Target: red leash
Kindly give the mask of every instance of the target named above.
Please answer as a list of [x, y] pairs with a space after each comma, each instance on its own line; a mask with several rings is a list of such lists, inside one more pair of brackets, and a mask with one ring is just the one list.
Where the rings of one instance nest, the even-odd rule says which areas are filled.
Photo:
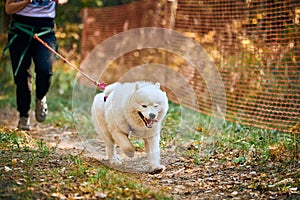
[[66, 63], [68, 64], [75, 70], [81, 74], [95, 85], [101, 89], [104, 89], [106, 84], [107, 83], [103, 82], [99, 83], [99, 82], [93, 79], [88, 75], [82, 71], [80, 69], [70, 62], [65, 58], [57, 52], [52, 48], [45, 42], [41, 39], [39, 37], [37, 34], [34, 34], [33, 38], [34, 38], [44, 45], [46, 48], [50, 50], [50, 51], [56, 55]]

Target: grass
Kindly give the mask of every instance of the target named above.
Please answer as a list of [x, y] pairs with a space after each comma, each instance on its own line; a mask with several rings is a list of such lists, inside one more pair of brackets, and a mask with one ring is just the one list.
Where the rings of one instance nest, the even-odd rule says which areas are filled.
[[168, 199], [169, 197], [161, 191], [155, 191], [147, 187], [134, 175], [119, 172], [107, 168], [97, 161], [92, 159], [86, 158], [79, 155], [62, 155], [55, 153], [55, 149], [49, 149], [44, 142], [31, 139], [25, 132], [19, 131], [18, 132], [2, 128], [0, 129], [0, 150], [2, 159], [0, 166], [0, 185], [0, 199], [44, 199], [67, 198], [83, 198], [87, 199], [96, 197], [100, 198], [119, 199], [127, 198], [158, 199]]
[[[210, 157], [209, 153], [221, 153], [230, 154], [234, 163], [241, 164], [249, 163], [253, 161], [262, 163], [270, 161], [277, 161], [289, 164], [292, 163], [298, 159], [300, 151], [299, 145], [300, 139], [299, 135], [295, 134], [291, 134], [268, 130], [245, 126], [225, 121], [220, 133], [212, 136], [207, 136], [208, 133], [202, 132], [194, 135], [195, 137], [191, 139], [191, 147], [185, 152], [185, 156], [192, 157], [196, 164], [200, 164], [201, 157]], [[205, 155], [201, 152], [209, 145], [210, 152]], [[206, 144], [209, 137], [210, 141]]]
[[[263, 163], [272, 160], [287, 163], [292, 163], [297, 160], [300, 154], [300, 149], [299, 145], [300, 139], [300, 135], [295, 133], [283, 133], [278, 131], [256, 128], [226, 121], [219, 123], [217, 127], [213, 125], [214, 121], [212, 117], [200, 114], [196, 112], [190, 111], [188, 118], [192, 120], [199, 117], [199, 123], [196, 124], [192, 123], [181, 123], [181, 107], [170, 102], [170, 109], [162, 131], [162, 138], [161, 145], [164, 150], [169, 144], [185, 145], [189, 145], [187, 149], [183, 154], [184, 156], [192, 158], [195, 164], [201, 164], [201, 160], [209, 159], [212, 154], [220, 153], [231, 154], [233, 162], [237, 164], [244, 164], [253, 161]], [[183, 149], [179, 148], [179, 152]]]

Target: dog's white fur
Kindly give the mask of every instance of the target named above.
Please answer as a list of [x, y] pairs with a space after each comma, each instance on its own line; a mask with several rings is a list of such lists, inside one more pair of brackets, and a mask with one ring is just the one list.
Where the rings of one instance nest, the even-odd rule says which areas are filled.
[[159, 146], [161, 126], [168, 109], [168, 101], [166, 93], [161, 90], [159, 83], [143, 82], [122, 83], [117, 82], [107, 86], [103, 93], [97, 94], [94, 98], [91, 110], [93, 123], [97, 133], [102, 135], [105, 143], [108, 157], [111, 164], [115, 165], [119, 165], [122, 163], [116, 153], [116, 145], [120, 147], [123, 152], [129, 157], [134, 157], [135, 150], [129, 139], [130, 135], [141, 138], [145, 141], [145, 150], [148, 156], [151, 168], [154, 170], [164, 170], [166, 167], [160, 164], [160, 150]]

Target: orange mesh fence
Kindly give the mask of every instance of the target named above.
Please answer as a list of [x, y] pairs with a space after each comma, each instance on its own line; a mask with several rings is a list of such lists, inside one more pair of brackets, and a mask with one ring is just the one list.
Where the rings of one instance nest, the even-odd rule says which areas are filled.
[[[300, 122], [300, 36], [299, 32], [300, 6], [299, 1], [293, 0], [254, 0], [250, 1], [242, 0], [208, 0], [204, 1], [190, 0], [167, 1], [163, 0], [146, 0], [115, 7], [99, 8], [86, 8], [82, 12], [84, 27], [82, 35], [82, 58], [84, 59], [95, 46], [118, 33], [135, 28], [144, 27], [161, 27], [174, 29], [198, 42], [208, 53], [213, 59], [222, 77], [226, 92], [226, 120], [253, 126], [286, 132]], [[117, 58], [107, 69], [104, 76], [107, 82], [118, 81], [121, 76], [132, 67], [146, 63], [162, 63], [179, 72], [187, 79], [196, 93], [199, 107], [193, 108], [202, 113], [210, 115], [212, 105], [209, 92], [206, 83], [200, 73], [186, 61], [177, 55], [163, 50], [151, 49], [143, 49], [130, 52]], [[95, 66], [85, 67], [85, 71], [92, 75]], [[169, 98], [177, 103], [177, 97], [169, 90]], [[216, 94], [216, 98], [223, 98], [222, 94]], [[183, 100], [186, 90], [182, 89]], [[190, 107], [187, 100], [185, 106]]]

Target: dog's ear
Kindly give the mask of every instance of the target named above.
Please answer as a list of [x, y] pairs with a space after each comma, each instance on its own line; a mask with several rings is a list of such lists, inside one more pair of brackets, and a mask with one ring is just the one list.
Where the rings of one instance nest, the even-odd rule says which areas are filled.
[[160, 89], [160, 83], [158, 82], [156, 82], [155, 85], [157, 89]]

